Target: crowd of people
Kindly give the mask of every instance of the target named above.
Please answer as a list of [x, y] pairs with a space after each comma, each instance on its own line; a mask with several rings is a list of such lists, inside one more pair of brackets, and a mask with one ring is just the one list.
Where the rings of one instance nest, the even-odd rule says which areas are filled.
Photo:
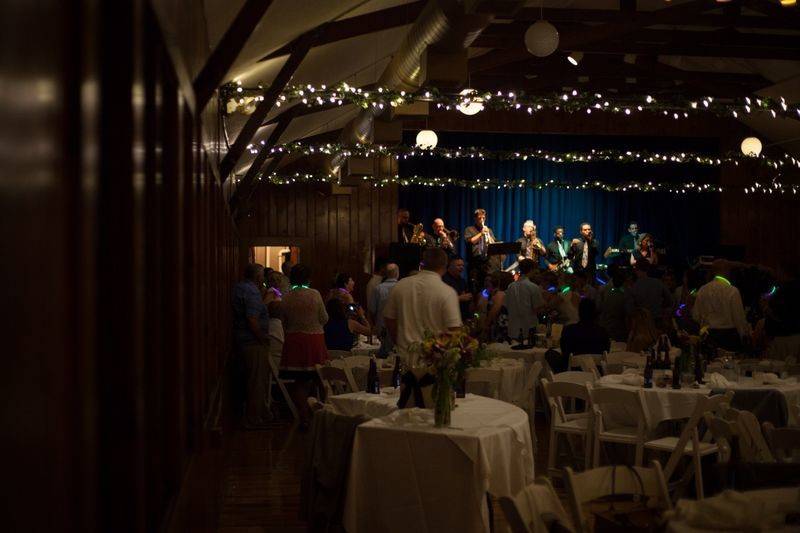
[[637, 260], [633, 267], [612, 265], [602, 278], [593, 272], [541, 269], [533, 259], [521, 258], [515, 272], [495, 271], [485, 276], [483, 287], [471, 288], [465, 276], [465, 260], [438, 247], [425, 248], [420, 268], [401, 278], [397, 262], [377, 259], [374, 273], [366, 285], [364, 306], [356, 301], [354, 277], [340, 272], [325, 295], [310, 286], [311, 268], [303, 263], [291, 265], [288, 276], [250, 263], [233, 294], [234, 338], [247, 374], [247, 397], [244, 425], [257, 427], [270, 418], [259, 399], [264, 397], [270, 355], [283, 376], [292, 380], [291, 394], [303, 420], [308, 418], [306, 402], [314, 376], [314, 366], [329, 360], [328, 350], [349, 350], [357, 343], [359, 335], [374, 336], [380, 341], [379, 357], [394, 351], [410, 359], [409, 347], [429, 332], [456, 330], [467, 322], [483, 342], [506, 342], [527, 337], [543, 322], [563, 325], [560, 342], [562, 355], [608, 351], [612, 340], [626, 343], [627, 350], [637, 352], [651, 348], [664, 333], [676, 340], [681, 334], [697, 334], [702, 327], [716, 347], [733, 352], [760, 353], [783, 359], [800, 357], [800, 319], [797, 283], [788, 283], [765, 294], [755, 305], [748, 299], [747, 309], [739, 289], [731, 281], [732, 263], [718, 259], [709, 268], [685, 270], [680, 281], [674, 270]]

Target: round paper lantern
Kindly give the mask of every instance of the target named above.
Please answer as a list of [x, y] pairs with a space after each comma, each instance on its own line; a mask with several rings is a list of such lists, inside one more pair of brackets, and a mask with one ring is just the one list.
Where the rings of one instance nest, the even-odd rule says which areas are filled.
[[[481, 98], [464, 98], [465, 102], [467, 99], [469, 103], [457, 105], [459, 111], [466, 115], [474, 115], [483, 110], [484, 107]], [[461, 91], [460, 95], [467, 97], [477, 92], [473, 89], [465, 89]]]
[[528, 51], [533, 55], [539, 57], [545, 57], [550, 55], [557, 50], [559, 42], [559, 35], [557, 29], [547, 21], [539, 20], [529, 27], [525, 34], [524, 39], [525, 45]]
[[756, 137], [747, 137], [742, 141], [741, 146], [741, 150], [743, 154], [754, 157], [758, 157], [762, 150], [762, 144], [760, 140]]
[[436, 147], [438, 142], [438, 138], [435, 132], [431, 130], [426, 129], [419, 132], [416, 137], [416, 144], [418, 148], [425, 149], [432, 149]]

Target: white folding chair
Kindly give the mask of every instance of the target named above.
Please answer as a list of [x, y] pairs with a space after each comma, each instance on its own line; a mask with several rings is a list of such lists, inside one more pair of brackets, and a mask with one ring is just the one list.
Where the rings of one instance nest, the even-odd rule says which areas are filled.
[[664, 469], [664, 474], [667, 481], [671, 479], [680, 459], [685, 456], [691, 457], [692, 463], [679, 484], [680, 489], [694, 477], [698, 500], [704, 498], [701, 465], [701, 458], [708, 455], [718, 454], [719, 448], [716, 443], [700, 441], [698, 429], [698, 425], [705, 412], [717, 412], [721, 410], [723, 405], [729, 405], [734, 391], [728, 391], [724, 394], [707, 397], [702, 397], [698, 402], [692, 415], [688, 420], [679, 437], [670, 436], [652, 440], [645, 443], [645, 449], [660, 452], [671, 453]]
[[328, 365], [324, 366], [320, 365], [316, 365], [316, 369], [321, 382], [325, 391], [325, 401], [332, 396], [357, 391], [352, 387], [353, 379], [351, 374], [350, 376], [349, 368], [344, 368]]
[[569, 505], [575, 530], [580, 533], [591, 531], [588, 520], [583, 511], [584, 506], [594, 501], [614, 495], [628, 495], [632, 497], [646, 497], [651, 500], [647, 506], [666, 511], [672, 510], [672, 504], [668, 493], [664, 474], [658, 462], [653, 461], [650, 468], [617, 466], [605, 466], [577, 473], [567, 466], [565, 480]]
[[553, 374], [553, 382], [565, 382], [583, 385], [587, 383], [593, 383], [596, 381], [595, 374], [591, 372], [581, 371], [568, 371], [555, 374]]
[[563, 531], [574, 531], [570, 518], [548, 479], [544, 477], [538, 477], [534, 483], [528, 485], [512, 497], [503, 497], [499, 498], [500, 505], [505, 515], [512, 533], [547, 533], [552, 530], [554, 524], [557, 523]]
[[498, 369], [488, 368], [471, 368], [466, 370], [465, 377], [466, 392], [486, 397], [497, 399], [502, 375], [502, 371]]
[[[345, 359], [331, 359], [325, 365], [339, 368], [343, 370], [348, 383], [349, 388], [353, 393], [362, 389], [359, 386], [358, 381], [354, 372], [354, 367]], [[366, 371], [363, 376], [366, 380]], [[364, 383], [364, 388], [366, 388], [366, 383]]]
[[618, 352], [623, 352], [627, 350], [627, 344], [626, 342], [616, 341], [611, 341], [610, 344], [610, 351], [611, 353]]
[[[641, 389], [632, 390], [613, 388], [595, 388], [590, 385], [588, 389], [592, 404], [592, 408], [594, 415], [594, 442], [593, 467], [599, 467], [600, 447], [603, 442], [633, 445], [635, 449], [634, 466], [642, 466], [643, 460], [644, 443], [649, 432], [649, 425], [644, 406], [643, 394]], [[632, 416], [631, 424], [613, 424], [609, 422], [611, 412], [624, 413], [626, 419]]]
[[[550, 409], [551, 417], [550, 432], [548, 454], [548, 472], [552, 475], [561, 473], [555, 467], [557, 454], [558, 434], [566, 434], [569, 443], [569, 435], [575, 435], [580, 436], [584, 443], [584, 468], [588, 468], [590, 464], [590, 455], [592, 432], [592, 415], [589, 410], [590, 398], [586, 385], [569, 382], [552, 382], [543, 378], [541, 382]], [[564, 407], [564, 398], [582, 400], [586, 407], [585, 411], [568, 413]]]
[[[279, 376], [279, 371], [278, 366], [274, 358], [268, 357], [270, 372], [270, 378], [269, 383], [271, 389], [271, 381], [274, 379], [278, 386], [281, 393], [295, 420], [299, 419], [298, 411], [289, 394], [284, 381]], [[268, 398], [271, 398], [271, 390]]]
[[570, 370], [577, 367], [584, 372], [589, 372], [593, 374], [596, 381], [600, 376], [597, 364], [600, 360], [601, 362], [602, 354], [578, 354], [576, 355], [570, 355], [568, 367]]
[[800, 428], [776, 428], [769, 422], [764, 422], [763, 427], [766, 440], [775, 459], [781, 462], [792, 462], [797, 456], [800, 451]]
[[742, 459], [747, 462], [774, 462], [775, 458], [761, 430], [761, 426], [753, 413], [748, 411], [729, 408], [724, 413], [724, 417], [728, 420], [732, 421], [737, 425], [737, 429], [739, 436], [739, 446], [741, 453]]

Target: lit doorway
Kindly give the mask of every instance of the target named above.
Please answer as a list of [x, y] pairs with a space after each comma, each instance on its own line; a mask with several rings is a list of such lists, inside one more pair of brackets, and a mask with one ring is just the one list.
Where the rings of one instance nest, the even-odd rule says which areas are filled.
[[288, 245], [277, 245], [273, 246], [255, 246], [250, 249], [250, 258], [251, 262], [257, 263], [273, 269], [282, 273], [282, 266], [288, 257], [289, 261], [291, 265], [297, 264], [299, 260], [300, 251], [299, 247]]

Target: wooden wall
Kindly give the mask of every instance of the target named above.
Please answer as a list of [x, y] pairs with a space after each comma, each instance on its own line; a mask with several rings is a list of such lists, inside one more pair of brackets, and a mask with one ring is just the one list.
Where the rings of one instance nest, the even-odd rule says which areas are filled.
[[253, 195], [250, 214], [241, 220], [239, 225], [244, 254], [248, 246], [289, 244], [299, 246], [301, 262], [310, 264], [314, 271], [313, 283], [316, 288], [327, 290], [334, 275], [338, 272], [348, 272], [357, 277], [358, 289], [363, 289], [366, 272], [370, 270], [371, 252], [374, 246], [391, 242], [396, 237], [396, 215], [398, 191], [396, 186], [376, 188], [366, 185], [352, 188], [350, 194], [331, 194], [330, 187], [300, 184], [289, 186], [260, 186]]
[[[203, 42], [181, 47], [189, 38], [171, 34], [156, 1], [124, 0], [109, 2], [45, 0], [4, 6], [0, 20], [3, 80], [0, 84], [0, 155], [5, 173], [0, 193], [0, 240], [3, 250], [0, 272], [4, 281], [1, 374], [4, 476], [3, 529], [7, 531], [150, 531], [166, 529], [190, 466], [206, 444], [205, 418], [209, 415], [230, 347], [230, 289], [238, 273], [238, 240], [215, 169], [217, 156], [204, 148], [219, 144], [205, 132], [215, 130], [214, 118], [204, 129], [191, 92], [191, 65], [202, 64], [204, 57], [186, 58], [193, 53], [208, 53]], [[173, 2], [187, 27], [198, 27], [192, 2]]]

